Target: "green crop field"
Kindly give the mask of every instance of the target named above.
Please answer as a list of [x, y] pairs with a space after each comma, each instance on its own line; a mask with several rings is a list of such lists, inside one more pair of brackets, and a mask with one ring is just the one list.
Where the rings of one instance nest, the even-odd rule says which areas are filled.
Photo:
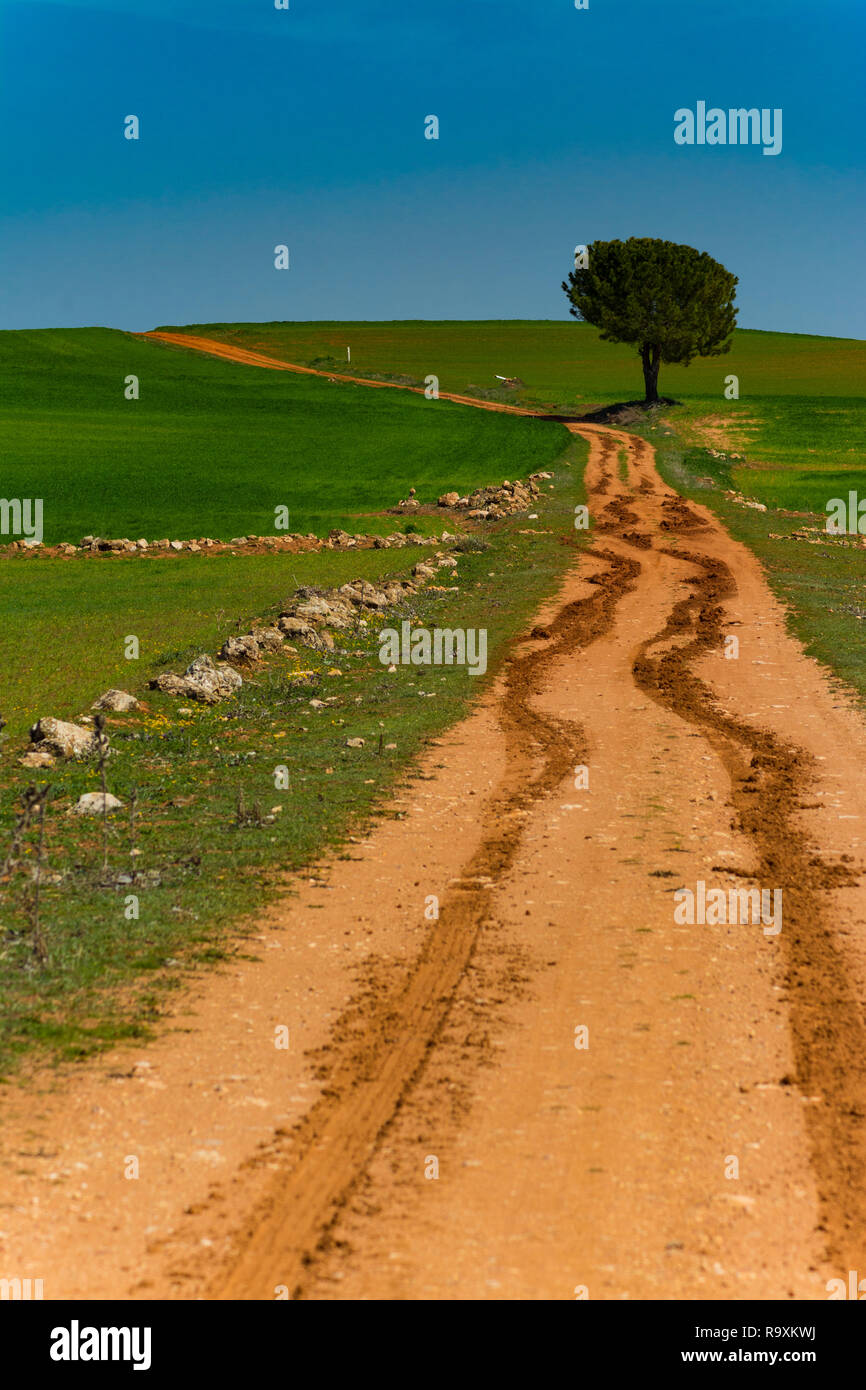
[[[3, 439], [2, 497], [43, 499], [45, 543], [76, 542], [85, 534], [139, 539], [212, 537], [218, 539], [274, 533], [275, 507], [288, 507], [291, 531], [325, 533], [332, 527], [369, 533], [395, 529], [380, 513], [415, 486], [423, 500], [434, 501], [440, 492], [523, 476], [549, 463], [562, 448], [555, 431], [533, 421], [512, 420], [405, 393], [383, 392], [231, 364], [116, 331], [92, 329], [0, 333], [0, 427]], [[130, 374], [139, 377], [139, 400], [126, 400], [124, 383]]]
[[[663, 365], [659, 390], [681, 403], [671, 415], [694, 441], [702, 434], [746, 457], [747, 463], [732, 470], [733, 485], [769, 505], [818, 510], [834, 495], [832, 474], [839, 474], [840, 486], [858, 488], [866, 496], [866, 341], [738, 329], [729, 355], [693, 361], [687, 368]], [[303, 365], [421, 382], [429, 372], [439, 375], [441, 390], [478, 394], [575, 413], [643, 396], [643, 381], [636, 352], [622, 344], [603, 342], [595, 328], [572, 321], [200, 324], [172, 329], [215, 339]], [[737, 375], [740, 399], [725, 399], [725, 379]], [[495, 374], [520, 379], [521, 387], [504, 391]], [[346, 362], [346, 348], [351, 347], [351, 367]]]
[[[331, 527], [385, 534], [408, 524], [383, 512], [415, 485], [420, 499], [433, 502], [442, 491], [523, 476], [547, 465], [562, 451], [562, 432], [551, 426], [464, 409], [451, 403], [238, 366], [115, 331], [94, 329], [0, 333], [0, 418], [5, 451], [0, 496], [43, 499], [45, 544], [80, 540], [84, 534], [150, 539], [274, 534], [275, 506], [288, 506], [290, 530], [325, 534]], [[370, 553], [344, 556], [190, 556], [56, 560], [17, 556], [0, 556], [0, 660], [4, 674], [1, 715], [16, 735], [41, 715], [70, 716], [108, 685], [136, 679], [123, 655], [123, 636], [138, 635], [142, 655], [139, 679], [153, 673], [166, 653], [218, 644], [234, 625], [270, 608], [299, 583], [327, 584], [384, 573], [396, 563], [393, 554]], [[125, 400], [124, 383], [130, 374], [139, 378], [140, 399]], [[430, 522], [421, 516], [413, 529], [430, 530]]]
[[[496, 374], [520, 378], [524, 385], [518, 397], [548, 404], [589, 406], [642, 396], [642, 377], [636, 352], [625, 345], [602, 342], [595, 327], [573, 321], [502, 321], [476, 322], [282, 323], [166, 325], [166, 331], [187, 332], [262, 352], [302, 365], [318, 365], [360, 375], [404, 375], [419, 383], [428, 373], [438, 374], [443, 391], [496, 388]], [[742, 397], [799, 395], [852, 396], [861, 392], [866, 371], [866, 342], [738, 329], [730, 355], [695, 361], [687, 368], [665, 365], [660, 385], [666, 395], [723, 400], [724, 379], [730, 372], [740, 375]], [[351, 348], [351, 365], [347, 364], [347, 347]]]

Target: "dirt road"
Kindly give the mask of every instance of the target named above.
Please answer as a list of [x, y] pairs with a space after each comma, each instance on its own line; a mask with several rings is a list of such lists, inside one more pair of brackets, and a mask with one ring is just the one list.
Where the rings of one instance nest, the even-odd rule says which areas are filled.
[[[286, 362], [271, 356], [200, 336], [155, 331], [132, 336], [160, 341], [189, 350], [194, 350], [232, 362], [292, 373], [322, 377], [332, 381], [363, 385], [371, 388], [397, 390], [421, 395], [425, 395], [425, 388], [393, 382], [375, 380], [354, 375], [317, 369]], [[533, 411], [512, 405], [484, 401], [477, 398], [448, 392], [439, 392], [437, 398], [468, 405], [478, 408], [521, 415], [542, 415], [542, 411]]]
[[[826, 1280], [866, 1268], [866, 896], [861, 885], [866, 797], [858, 772], [866, 757], [866, 728], [855, 709], [790, 637], [755, 559], [701, 509], [685, 504], [658, 479], [650, 446], [616, 430], [570, 425], [592, 443], [587, 480], [596, 538], [473, 714], [438, 743], [396, 804], [402, 812], [274, 906], [259, 927], [259, 953], [201, 981], [147, 1054], [118, 1053], [56, 1090], [10, 1094], [2, 1101], [0, 1247], [4, 1267], [46, 1280], [46, 1297], [826, 1299]], [[782, 916], [741, 923], [683, 922], [675, 891], [782, 890]], [[274, 1027], [290, 1027], [290, 1050], [274, 1049]], [[139, 1158], [138, 1179], [123, 1177], [128, 1156]]]

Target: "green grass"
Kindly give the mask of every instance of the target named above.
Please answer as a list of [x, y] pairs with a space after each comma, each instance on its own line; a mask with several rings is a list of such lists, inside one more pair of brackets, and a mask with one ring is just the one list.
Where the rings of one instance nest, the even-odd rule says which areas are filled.
[[687, 400], [663, 414], [666, 421], [674, 425], [683, 443], [695, 445], [711, 443], [730, 458], [729, 486], [771, 507], [820, 512], [826, 517], [828, 500], [853, 488], [866, 497], [866, 414], [864, 397], [832, 397], [807, 394], [725, 402], [725, 410], [719, 410], [717, 401]]
[[[664, 364], [660, 380], [660, 392], [681, 402], [674, 415], [685, 438], [696, 444], [707, 431], [728, 436], [731, 451], [745, 455], [745, 463], [733, 468], [733, 486], [770, 505], [823, 511], [829, 499], [852, 486], [866, 497], [866, 412], [864, 408], [866, 341], [747, 330], [736, 331], [730, 354], [692, 362], [687, 368]], [[400, 377], [421, 382], [430, 371], [439, 375], [441, 389], [581, 413], [597, 406], [643, 397], [643, 380], [636, 352], [624, 345], [603, 342], [593, 327], [573, 321], [206, 324], [178, 329], [264, 352], [306, 366], [319, 361], [360, 375]], [[502, 390], [495, 373], [518, 377], [525, 385], [516, 391]], [[740, 399], [725, 399], [727, 376], [738, 376]], [[351, 368], [345, 364], [346, 346], [353, 348]]]
[[[430, 373], [438, 374], [443, 391], [497, 390], [496, 374], [519, 377], [524, 384], [515, 399], [548, 404], [583, 407], [643, 397], [643, 380], [636, 352], [625, 345], [602, 342], [595, 328], [569, 319], [562, 321], [530, 321], [440, 322], [205, 324], [165, 327], [217, 339], [307, 366], [326, 358], [325, 366], [359, 375], [407, 376], [417, 383]], [[866, 341], [738, 329], [729, 355], [694, 362], [687, 368], [663, 365], [659, 389], [667, 396], [704, 398], [726, 410], [724, 379], [730, 373], [739, 375], [741, 398], [809, 396], [854, 397], [861, 395], [866, 371]], [[346, 366], [346, 345], [352, 346], [351, 366]]]
[[[36, 851], [32, 834], [22, 864], [0, 888], [0, 1072], [9, 1078], [24, 1060], [76, 1059], [124, 1037], [146, 1037], [168, 996], [190, 972], [247, 949], [237, 924], [251, 919], [285, 872], [300, 868], [373, 818], [393, 782], [412, 775], [411, 760], [429, 739], [460, 717], [472, 697], [494, 677], [510, 639], [521, 632], [542, 599], [552, 591], [584, 538], [573, 530], [573, 508], [583, 500], [582, 468], [587, 448], [551, 425], [551, 433], [568, 448], [540, 505], [538, 523], [512, 518], [489, 529], [488, 548], [459, 555], [459, 594], [420, 593], [400, 614], [426, 625], [484, 627], [488, 631], [489, 667], [486, 677], [471, 677], [464, 668], [403, 668], [389, 675], [378, 659], [379, 618], [371, 618], [368, 630], [338, 636], [336, 652], [323, 659], [306, 650], [271, 657], [233, 700], [179, 717], [180, 702], [149, 691], [146, 711], [112, 718], [108, 786], [128, 806], [133, 786], [138, 789], [137, 844], [141, 852], [133, 861], [127, 812], [110, 820], [109, 877], [102, 875], [101, 820], [82, 821], [68, 813], [78, 796], [101, 785], [93, 764], [59, 765], [39, 779], [54, 788], [47, 819], [45, 879], [40, 917], [50, 959], [40, 967], [34, 953], [31, 868]], [[21, 792], [35, 776], [6, 756], [0, 799], [0, 861], [5, 853]], [[239, 799], [247, 811], [260, 808], [263, 824], [238, 824]], [[329, 555], [312, 558], [336, 568], [366, 557]], [[290, 790], [275, 791], [274, 769], [288, 767]], [[406, 570], [419, 552], [405, 551], [386, 555]], [[138, 919], [125, 916], [131, 893], [141, 900]], [[310, 707], [312, 697], [337, 700], [321, 711]], [[102, 572], [116, 585], [123, 563]], [[148, 571], [133, 560], [130, 583]], [[347, 748], [348, 737], [366, 739], [362, 749]], [[196, 565], [204, 572], [208, 563], [193, 555], [187, 577]], [[128, 882], [134, 862], [141, 882]], [[27, 560], [21, 574], [39, 574]]]
[[[163, 557], [105, 556], [61, 560], [36, 556], [0, 557], [0, 668], [4, 673], [1, 710], [10, 739], [21, 738], [36, 719], [47, 714], [66, 719], [88, 710], [94, 699], [109, 687], [140, 687], [156, 672], [170, 665], [177, 669], [202, 650], [215, 651], [237, 628], [246, 633], [252, 617], [268, 615], [301, 584], [338, 585], [356, 577], [372, 579], [405, 568], [426, 551], [404, 550], [325, 551], [302, 554], [171, 554]], [[139, 638], [139, 660], [125, 659], [125, 637]]]
[[[332, 527], [375, 533], [394, 529], [393, 521], [380, 514], [415, 486], [422, 501], [434, 501], [441, 492], [523, 476], [552, 462], [561, 444], [543, 424], [474, 411], [442, 401], [235, 365], [112, 330], [96, 329], [0, 332], [0, 424], [4, 438], [3, 497], [44, 499], [44, 541], [78, 541], [86, 534], [149, 540], [275, 534], [275, 508], [288, 507], [291, 531], [326, 533]], [[125, 400], [123, 384], [129, 374], [139, 377], [140, 399]]]

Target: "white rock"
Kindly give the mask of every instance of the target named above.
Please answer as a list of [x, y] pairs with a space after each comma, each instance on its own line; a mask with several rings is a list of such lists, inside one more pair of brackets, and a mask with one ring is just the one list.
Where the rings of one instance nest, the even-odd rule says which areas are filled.
[[30, 730], [30, 738], [32, 743], [39, 745], [39, 751], [66, 758], [72, 757], [79, 758], [88, 756], [96, 750], [96, 739], [92, 730], [78, 725], [47, 717], [39, 720]]
[[138, 708], [139, 704], [138, 700], [128, 692], [112, 688], [103, 694], [93, 705], [93, 709], [124, 712]]
[[255, 636], [250, 634], [243, 636], [237, 636], [229, 637], [224, 643], [218, 656], [224, 660], [243, 662], [256, 660], [260, 654], [259, 644]]
[[201, 655], [190, 664], [183, 675], [169, 674], [160, 675], [150, 682], [150, 686], [163, 692], [212, 704], [236, 692], [243, 684], [241, 675], [230, 666], [216, 666], [208, 655]]
[[25, 754], [18, 759], [19, 765], [30, 768], [36, 768], [53, 767], [55, 764], [55, 759], [50, 752], [34, 750]]
[[92, 792], [82, 795], [74, 808], [75, 813], [81, 815], [102, 815], [106, 811], [110, 812], [123, 808], [123, 803], [110, 793]]

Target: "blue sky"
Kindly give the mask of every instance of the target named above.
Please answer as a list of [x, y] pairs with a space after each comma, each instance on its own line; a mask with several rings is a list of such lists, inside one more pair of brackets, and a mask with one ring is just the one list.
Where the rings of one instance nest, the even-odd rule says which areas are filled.
[[[578, 242], [636, 235], [663, 237], [705, 249], [738, 275], [741, 326], [863, 337], [862, 231], [866, 220], [861, 148], [866, 10], [860, 0], [594, 0], [582, 12], [569, 0], [291, 0], [290, 11], [276, 11], [272, 0], [1, 0], [2, 214], [0, 327], [13, 328], [100, 324], [138, 330], [165, 323], [276, 319], [567, 318], [567, 303], [560, 287]], [[783, 149], [767, 158], [758, 147], [679, 147], [673, 142], [674, 110], [700, 101], [721, 107], [783, 108]], [[273, 247], [290, 246], [291, 270], [274, 270]], [[140, 141], [122, 138], [127, 114], [141, 118]], [[440, 140], [424, 140], [424, 117], [440, 117]]]

